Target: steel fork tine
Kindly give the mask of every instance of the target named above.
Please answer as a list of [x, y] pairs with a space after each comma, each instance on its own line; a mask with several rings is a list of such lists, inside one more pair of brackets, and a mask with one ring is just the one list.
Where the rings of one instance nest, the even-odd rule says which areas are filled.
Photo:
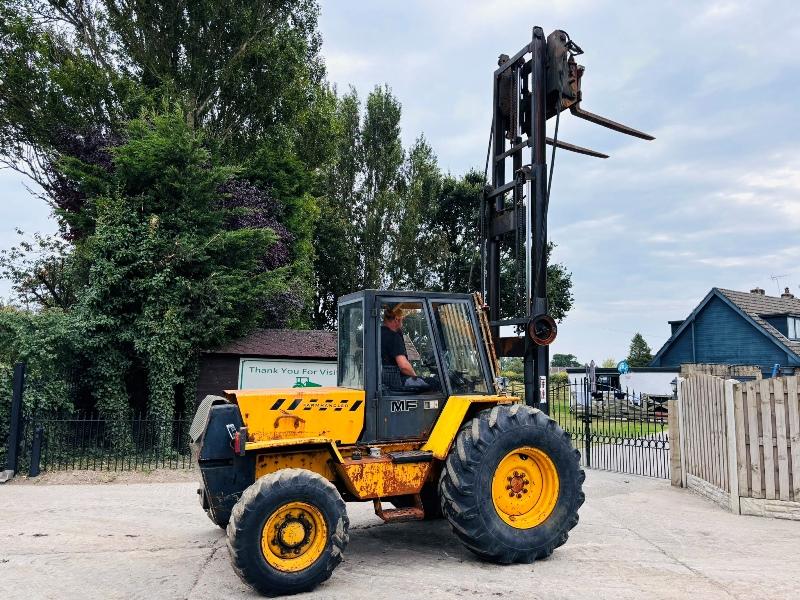
[[546, 138], [546, 143], [551, 146], [555, 145], [558, 148], [577, 153], [598, 158], [607, 159], [609, 155], [596, 151], [559, 140], [555, 141], [551, 138]]
[[571, 113], [575, 116], [593, 123], [616, 131], [625, 134], [650, 141], [655, 139], [654, 136], [640, 131], [591, 112], [583, 110], [577, 103], [569, 108]]

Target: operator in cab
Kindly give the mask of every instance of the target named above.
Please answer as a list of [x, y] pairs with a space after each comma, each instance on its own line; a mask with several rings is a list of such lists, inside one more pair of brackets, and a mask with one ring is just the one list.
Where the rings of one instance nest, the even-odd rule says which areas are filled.
[[417, 389], [421, 391], [430, 387], [428, 383], [418, 376], [408, 357], [402, 326], [404, 314], [401, 308], [386, 308], [383, 314], [383, 323], [381, 327], [381, 357], [383, 366], [389, 366], [398, 368], [404, 381], [403, 385], [407, 388]]

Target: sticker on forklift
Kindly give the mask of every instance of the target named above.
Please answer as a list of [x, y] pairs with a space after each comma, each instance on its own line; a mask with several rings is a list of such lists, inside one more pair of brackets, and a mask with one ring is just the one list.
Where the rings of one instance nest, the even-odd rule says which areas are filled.
[[540, 404], [547, 404], [547, 380], [546, 376], [540, 376], [539, 386], [540, 388]]
[[438, 409], [439, 405], [439, 401], [437, 400], [425, 400], [424, 403], [424, 410], [429, 410]]
[[392, 400], [390, 407], [391, 412], [406, 412], [416, 410], [418, 405], [417, 400]]

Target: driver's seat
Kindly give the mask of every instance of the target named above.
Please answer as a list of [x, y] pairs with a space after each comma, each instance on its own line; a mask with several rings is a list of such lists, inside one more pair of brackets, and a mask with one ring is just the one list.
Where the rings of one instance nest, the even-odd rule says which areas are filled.
[[417, 394], [421, 391], [416, 388], [411, 388], [404, 385], [404, 377], [397, 366], [386, 365], [382, 365], [382, 387], [384, 391], [389, 392], [393, 395], [408, 395]]

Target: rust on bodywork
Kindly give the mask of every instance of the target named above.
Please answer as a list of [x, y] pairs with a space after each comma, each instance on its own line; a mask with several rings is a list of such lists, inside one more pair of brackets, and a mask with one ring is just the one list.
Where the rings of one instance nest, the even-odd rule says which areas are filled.
[[428, 478], [432, 466], [430, 462], [396, 464], [387, 455], [376, 458], [366, 457], [356, 460], [351, 458], [333, 466], [348, 490], [359, 499], [369, 499], [418, 494]]
[[285, 468], [297, 468], [309, 470], [319, 474], [331, 481], [336, 480], [336, 474], [332, 466], [332, 455], [328, 449], [321, 449], [301, 452], [281, 453], [262, 453], [256, 455], [255, 476], [258, 478]]

